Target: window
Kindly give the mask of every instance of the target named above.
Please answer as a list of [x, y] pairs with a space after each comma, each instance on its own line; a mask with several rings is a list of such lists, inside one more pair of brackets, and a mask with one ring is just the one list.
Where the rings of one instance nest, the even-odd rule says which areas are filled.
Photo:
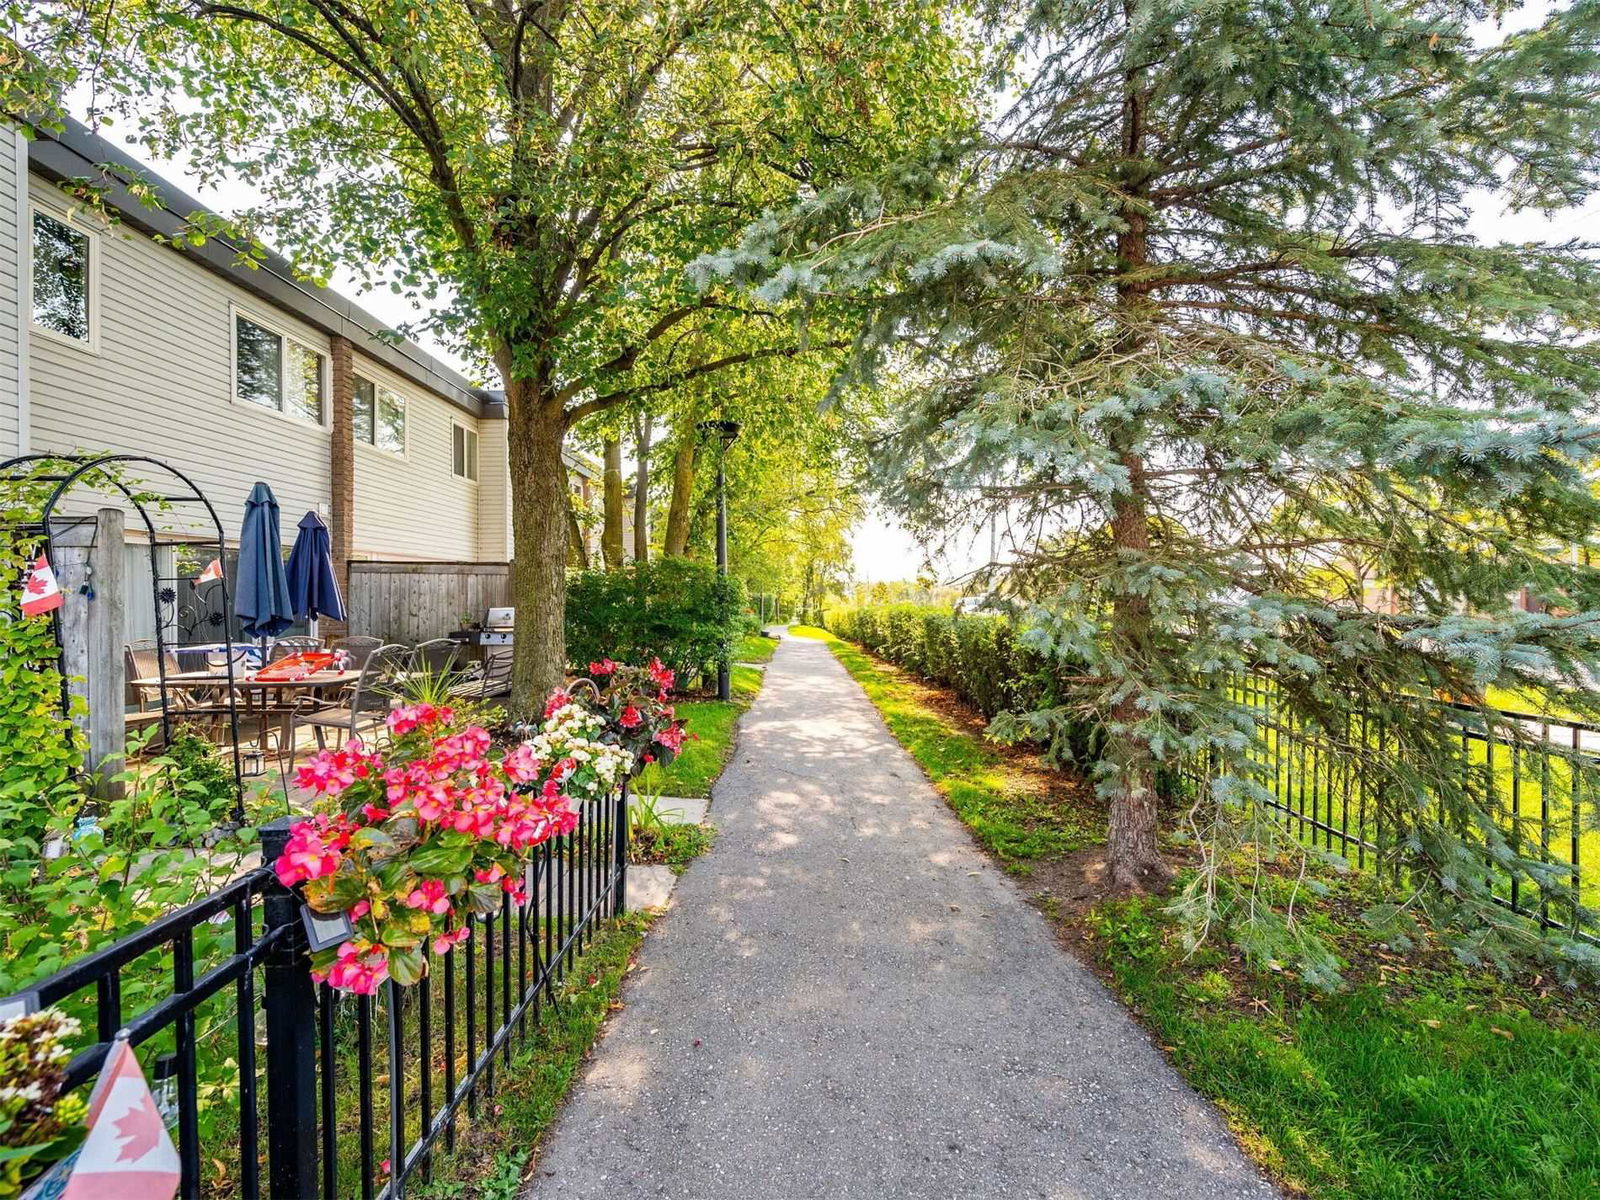
[[459, 477], [474, 481], [478, 480], [478, 437], [476, 432], [458, 424], [453, 424], [453, 474]]
[[32, 215], [32, 322], [39, 328], [90, 346], [93, 342], [91, 257], [92, 243], [90, 235], [47, 213], [35, 210]]
[[322, 424], [324, 419], [324, 356], [244, 316], [235, 314], [235, 389], [238, 400], [271, 409], [314, 424]]
[[355, 439], [381, 449], [403, 454], [406, 448], [406, 405], [404, 397], [359, 375], [354, 378], [354, 407], [353, 422]]

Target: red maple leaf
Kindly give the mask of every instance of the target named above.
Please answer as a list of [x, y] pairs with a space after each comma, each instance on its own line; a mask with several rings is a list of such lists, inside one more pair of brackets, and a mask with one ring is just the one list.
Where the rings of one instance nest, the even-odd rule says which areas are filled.
[[115, 1122], [120, 1146], [117, 1162], [136, 1162], [159, 1144], [163, 1125], [161, 1117], [149, 1092], [145, 1092], [131, 1109]]
[[41, 594], [45, 592], [47, 588], [47, 584], [43, 577], [36, 573], [30, 574], [25, 584], [25, 590], [32, 594]]

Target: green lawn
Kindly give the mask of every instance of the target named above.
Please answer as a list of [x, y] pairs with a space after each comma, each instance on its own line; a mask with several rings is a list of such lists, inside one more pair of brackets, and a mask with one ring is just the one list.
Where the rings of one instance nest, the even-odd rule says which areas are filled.
[[748, 635], [741, 640], [735, 649], [733, 657], [735, 662], [762, 664], [769, 662], [773, 656], [779, 643], [779, 639], [762, 635]]
[[667, 768], [650, 767], [640, 774], [637, 785], [640, 790], [668, 796], [706, 797], [731, 753], [737, 719], [750, 705], [761, 686], [762, 672], [752, 667], [735, 666], [731, 673], [733, 699], [728, 702], [695, 700], [678, 703], [677, 712], [685, 718], [693, 738], [686, 742], [679, 757]]
[[1305, 995], [1281, 977], [1246, 973], [1215, 947], [1188, 957], [1156, 900], [1143, 899], [1104, 905], [1089, 918], [1119, 993], [1145, 1018], [1188, 1081], [1217, 1101], [1249, 1150], [1270, 1170], [1316, 1197], [1345, 1200], [1571, 1200], [1600, 1194], [1600, 1006], [1569, 1002], [1551, 1010], [1507, 983], [1443, 966], [1411, 965], [1330, 997]]
[[[1195, 1087], [1216, 1101], [1250, 1155], [1300, 1192], [1324, 1200], [1566, 1200], [1600, 1196], [1600, 1000], [1568, 995], [1545, 979], [1521, 986], [1460, 967], [1443, 955], [1408, 957], [1375, 949], [1355, 916], [1370, 876], [1329, 881], [1331, 895], [1309, 918], [1350, 960], [1351, 986], [1333, 997], [1306, 992], [1285, 975], [1252, 971], [1228, 946], [1211, 943], [1188, 956], [1159, 899], [1105, 902], [1085, 916], [1061, 915], [1048, 898], [1035, 897], [1105, 968], [1117, 992], [1151, 1027], [1159, 1043]], [[1082, 840], [1059, 832], [1038, 836], [1037, 799], [1007, 787], [1002, 759], [971, 730], [954, 727], [929, 701], [939, 693], [821, 630], [790, 631], [824, 639], [878, 707], [888, 725], [979, 838], [1003, 862], [1046, 861]]]

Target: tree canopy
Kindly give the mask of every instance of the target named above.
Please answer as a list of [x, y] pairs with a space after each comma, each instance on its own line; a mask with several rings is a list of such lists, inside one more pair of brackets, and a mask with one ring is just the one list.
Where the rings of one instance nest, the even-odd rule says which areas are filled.
[[[582, 0], [377, 0], [49, 0], [21, 6], [20, 44], [99, 110], [124, 112], [156, 154], [182, 157], [202, 180], [225, 176], [254, 185], [263, 202], [241, 219], [315, 275], [339, 265], [434, 306], [424, 325], [497, 376], [508, 394], [518, 613], [516, 696], [521, 708], [562, 678], [561, 601], [569, 533], [560, 445], [575, 422], [740, 364], [806, 353], [808, 345], [746, 298], [696, 291], [683, 275], [686, 262], [724, 243], [764, 208], [863, 170], [883, 152], [904, 153], [970, 120], [971, 59], [954, 11], [932, 0], [883, 7], [859, 0], [773, 5], [747, 0], [593, 3]], [[731, 347], [713, 358], [684, 353], [696, 329]]]

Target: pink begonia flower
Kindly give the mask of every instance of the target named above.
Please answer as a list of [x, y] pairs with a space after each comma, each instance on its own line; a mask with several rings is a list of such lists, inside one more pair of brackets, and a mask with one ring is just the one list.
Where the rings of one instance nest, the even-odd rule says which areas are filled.
[[436, 724], [449, 724], [454, 716], [453, 710], [447, 706], [436, 706], [429, 704], [417, 704], [405, 706], [392, 710], [387, 717], [387, 724], [390, 731], [394, 736], [401, 736], [415, 729]]
[[437, 936], [432, 943], [432, 947], [435, 954], [443, 955], [459, 943], [468, 939], [471, 933], [471, 925], [464, 924], [453, 930], [447, 931]]
[[506, 872], [500, 864], [496, 863], [489, 868], [476, 870], [474, 876], [476, 882], [484, 884], [497, 882], [505, 876]]
[[589, 671], [591, 675], [607, 675], [616, 674], [619, 665], [613, 660], [607, 658], [589, 663]]
[[362, 900], [354, 904], [349, 911], [349, 916], [353, 919], [358, 919], [367, 915], [370, 911], [371, 905], [368, 900]]
[[376, 763], [376, 757], [365, 753], [357, 742], [353, 742], [340, 749], [324, 749], [297, 769], [296, 779], [298, 786], [323, 794], [339, 794], [357, 780], [370, 774]]
[[424, 880], [405, 898], [404, 903], [409, 907], [438, 915], [447, 913], [452, 909], [442, 881], [438, 880]]
[[524, 742], [507, 754], [502, 764], [502, 768], [509, 779], [518, 784], [531, 783], [538, 775], [540, 764], [529, 743]]
[[675, 681], [675, 675], [674, 671], [664, 666], [658, 658], [653, 658], [647, 668], [651, 678], [663, 692], [671, 689]]
[[351, 938], [339, 946], [335, 962], [326, 974], [326, 981], [332, 987], [359, 995], [373, 995], [390, 974], [387, 953], [383, 947]]
[[570, 702], [570, 694], [562, 688], [556, 688], [548, 697], [542, 717], [547, 720]]
[[276, 861], [275, 869], [280, 882], [284, 887], [292, 887], [301, 882], [333, 874], [338, 869], [343, 857], [324, 838], [312, 822], [302, 821], [293, 826], [283, 852]]
[[654, 740], [670, 750], [676, 752], [680, 750], [685, 739], [685, 728], [675, 725], [670, 725], [657, 733]]
[[413, 795], [413, 802], [418, 818], [425, 822], [437, 822], [451, 811], [450, 797], [446, 788], [442, 784], [432, 783]]
[[624, 708], [619, 717], [619, 723], [623, 729], [636, 728], [642, 721], [642, 715], [637, 707], [630, 704]]

